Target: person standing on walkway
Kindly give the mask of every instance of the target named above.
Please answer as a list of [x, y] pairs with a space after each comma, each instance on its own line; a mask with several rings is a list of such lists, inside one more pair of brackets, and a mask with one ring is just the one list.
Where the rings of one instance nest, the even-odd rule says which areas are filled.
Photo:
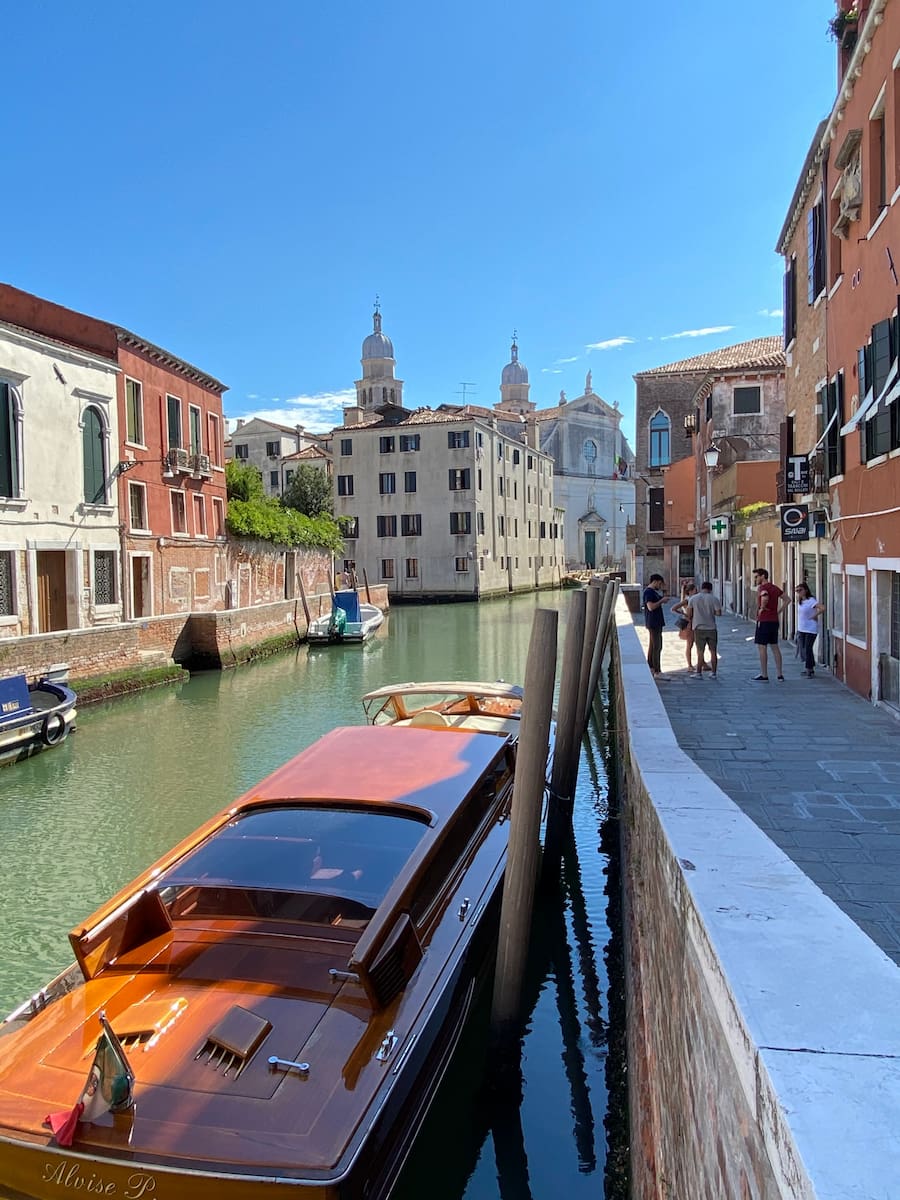
[[676, 624], [679, 630], [679, 636], [685, 643], [685, 655], [688, 673], [692, 673], [692, 653], [694, 645], [694, 632], [692, 626], [691, 614], [688, 609], [688, 600], [697, 593], [696, 585], [692, 582], [687, 582], [682, 585], [680, 600], [672, 606], [671, 612], [679, 614]]
[[706, 581], [701, 585], [700, 593], [693, 595], [688, 602], [688, 612], [691, 619], [697, 656], [696, 678], [702, 678], [702, 673], [705, 668], [705, 652], [708, 645], [710, 652], [710, 664], [708, 668], [712, 679], [717, 678], [717, 637], [716, 616], [722, 614], [722, 609], [713, 594], [712, 582]]
[[650, 578], [648, 587], [644, 589], [642, 603], [645, 625], [649, 637], [647, 659], [652, 675], [656, 678], [661, 678], [661, 665], [660, 661], [665, 620], [663, 605], [667, 597], [663, 576], [654, 573]]
[[769, 572], [763, 568], [758, 568], [753, 571], [753, 578], [757, 588], [757, 599], [758, 607], [754, 640], [758, 648], [760, 663], [760, 673], [754, 677], [755, 681], [768, 681], [768, 647], [771, 647], [779, 681], [784, 681], [782, 657], [779, 644], [780, 630], [780, 617], [784, 595], [783, 591], [769, 581]]
[[814, 643], [818, 634], [818, 616], [824, 612], [824, 607], [812, 594], [810, 589], [806, 583], [801, 583], [794, 588], [798, 611], [797, 622], [797, 635], [798, 651], [804, 659], [805, 665], [803, 676], [811, 678], [815, 673]]

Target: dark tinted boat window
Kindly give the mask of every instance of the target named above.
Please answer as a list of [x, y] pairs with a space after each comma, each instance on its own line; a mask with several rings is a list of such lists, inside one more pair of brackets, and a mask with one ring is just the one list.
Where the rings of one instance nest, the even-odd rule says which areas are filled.
[[239, 815], [186, 856], [157, 882], [160, 889], [181, 888], [187, 885], [312, 893], [353, 897], [369, 908], [377, 907], [427, 828], [426, 823], [412, 818], [369, 811], [284, 807], [257, 810]]

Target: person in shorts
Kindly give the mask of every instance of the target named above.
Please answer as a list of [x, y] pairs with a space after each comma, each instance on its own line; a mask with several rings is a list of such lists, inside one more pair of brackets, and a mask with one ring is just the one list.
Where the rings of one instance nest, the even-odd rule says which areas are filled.
[[648, 587], [644, 589], [642, 600], [645, 627], [648, 633], [648, 644], [647, 659], [652, 675], [657, 679], [662, 678], [660, 661], [665, 623], [663, 606], [667, 598], [664, 581], [660, 574], [652, 574], [650, 578]]
[[768, 648], [771, 648], [777, 671], [777, 681], [784, 681], [782, 657], [779, 644], [780, 632], [780, 617], [784, 595], [783, 590], [770, 582], [768, 570], [758, 567], [752, 572], [754, 583], [757, 587], [757, 602], [758, 606], [754, 641], [758, 648], [760, 663], [760, 673], [753, 677], [754, 681], [768, 681]]
[[[687, 606], [691, 620], [697, 657], [697, 668], [693, 678], [702, 678], [703, 669], [708, 669], [712, 678], [717, 678], [717, 636], [716, 617], [722, 613], [722, 609], [714, 596], [711, 582], [705, 581], [701, 586], [700, 592], [690, 597]], [[706, 667], [705, 658], [707, 646], [710, 652], [710, 665]]]

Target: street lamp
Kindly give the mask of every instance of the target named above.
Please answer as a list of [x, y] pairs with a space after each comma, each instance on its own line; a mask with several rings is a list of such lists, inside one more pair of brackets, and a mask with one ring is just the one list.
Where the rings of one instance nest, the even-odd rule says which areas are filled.
[[720, 456], [720, 448], [713, 442], [704, 452], [704, 458], [707, 468], [713, 469], [718, 465]]

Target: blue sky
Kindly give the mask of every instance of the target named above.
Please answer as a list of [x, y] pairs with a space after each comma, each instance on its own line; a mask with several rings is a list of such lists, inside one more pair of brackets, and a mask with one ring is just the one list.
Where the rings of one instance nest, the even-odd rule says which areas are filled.
[[773, 249], [817, 121], [829, 112], [835, 90], [835, 49], [826, 28], [834, 0], [583, 2], [459, 0], [453, 5], [265, 0], [253, 5], [197, 0], [143, 4], [30, 0], [4, 14], [4, 181], [0, 201], [3, 281], [128, 327], [228, 383], [224, 409], [230, 418], [258, 413], [312, 429], [331, 428], [352, 391], [377, 292], [409, 407], [459, 401], [462, 381], [476, 403], [494, 404], [514, 328], [538, 408], [581, 393], [590, 367], [595, 391], [621, 407], [632, 434], [635, 372], [781, 329], [781, 263]]

